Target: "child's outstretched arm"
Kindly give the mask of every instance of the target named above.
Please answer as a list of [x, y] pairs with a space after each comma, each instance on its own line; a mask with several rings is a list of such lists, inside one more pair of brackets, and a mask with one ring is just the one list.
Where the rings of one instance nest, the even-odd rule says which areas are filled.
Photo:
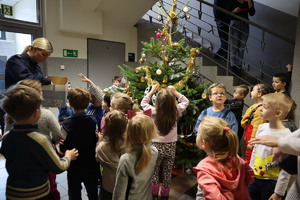
[[101, 102], [103, 99], [103, 91], [92, 82], [91, 80], [81, 73], [79, 74], [78, 74], [81, 78], [82, 76], [82, 81], [85, 82], [89, 84], [89, 89], [95, 96], [97, 100]]
[[152, 113], [153, 114], [155, 110], [154, 106], [153, 106], [149, 104], [151, 97], [157, 90], [160, 86], [159, 84], [155, 84], [157, 85], [153, 85], [150, 92], [146, 95], [143, 98], [140, 105], [141, 105], [141, 106], [144, 111], [150, 109], [151, 109]]
[[175, 86], [168, 86], [168, 88], [167, 88], [174, 96], [178, 98], [179, 104], [178, 102], [177, 108], [179, 112], [180, 117], [182, 113], [186, 108], [187, 108], [189, 104], [189, 100], [183, 95], [177, 91], [174, 87]]

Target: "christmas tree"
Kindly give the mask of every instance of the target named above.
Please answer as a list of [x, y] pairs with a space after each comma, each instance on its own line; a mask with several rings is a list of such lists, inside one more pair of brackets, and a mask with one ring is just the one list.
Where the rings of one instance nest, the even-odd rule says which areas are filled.
[[195, 61], [198, 54], [200, 54], [200, 48], [191, 48], [186, 42], [184, 38], [177, 41], [175, 39], [174, 34], [179, 32], [180, 29], [177, 28], [179, 18], [189, 19], [188, 13], [190, 9], [186, 7], [187, 3], [182, 9], [177, 9], [177, 1], [173, 0], [171, 9], [167, 11], [161, 0], [160, 2], [159, 14], [160, 13], [159, 21], [165, 19], [162, 28], [155, 32], [155, 37], [150, 38], [150, 42], [142, 42], [143, 47], [139, 61], [141, 65], [134, 69], [127, 65], [119, 66], [122, 75], [130, 82], [129, 87], [124, 91], [134, 99], [135, 103], [139, 104], [142, 99], [145, 95], [150, 90], [152, 85], [159, 83], [162, 88], [172, 85], [176, 88], [176, 90], [184, 95], [189, 99], [190, 103], [185, 113], [180, 119], [178, 123], [178, 136], [177, 149], [175, 163], [184, 165], [187, 169], [195, 166], [199, 161], [201, 154], [195, 143], [195, 136], [193, 133], [194, 128], [198, 116], [201, 111], [209, 106], [209, 101], [206, 100], [204, 91], [209, 86], [206, 84], [201, 84], [201, 76], [197, 69]]

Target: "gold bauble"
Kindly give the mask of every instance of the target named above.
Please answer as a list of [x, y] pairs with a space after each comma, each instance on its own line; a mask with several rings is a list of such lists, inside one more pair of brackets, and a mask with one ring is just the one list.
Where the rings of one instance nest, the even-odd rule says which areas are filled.
[[141, 77], [140, 80], [141, 82], [145, 82], [145, 77]]

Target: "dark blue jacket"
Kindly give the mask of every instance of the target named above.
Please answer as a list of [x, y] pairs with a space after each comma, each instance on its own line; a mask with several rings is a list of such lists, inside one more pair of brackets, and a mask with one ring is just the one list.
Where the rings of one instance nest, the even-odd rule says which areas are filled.
[[15, 84], [21, 80], [27, 79], [36, 80], [40, 80], [40, 81], [43, 85], [47, 85], [51, 84], [51, 80], [43, 76], [43, 73], [39, 65], [33, 61], [27, 53], [22, 53], [24, 54], [19, 54], [15, 55], [10, 58], [9, 59], [6, 64], [5, 75], [5, 86], [6, 90], [10, 86]]
[[74, 148], [78, 149], [79, 155], [77, 160], [71, 162], [71, 166], [67, 171], [82, 172], [83, 170], [96, 169], [96, 165], [95, 152], [97, 140], [96, 133], [96, 120], [93, 116], [87, 115], [84, 111], [84, 113], [73, 114], [71, 118], [64, 120], [62, 124], [62, 128], [67, 132], [67, 136], [64, 142], [63, 148], [61, 149], [64, 153], [65, 150], [70, 150]]

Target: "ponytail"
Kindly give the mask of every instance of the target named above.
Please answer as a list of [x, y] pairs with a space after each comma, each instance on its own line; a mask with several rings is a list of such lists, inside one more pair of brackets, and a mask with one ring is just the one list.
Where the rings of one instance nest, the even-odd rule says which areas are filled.
[[237, 134], [228, 127], [228, 123], [223, 119], [215, 117], [209, 116], [205, 116], [202, 120], [199, 128], [198, 133], [201, 139], [205, 140], [209, 145], [214, 154], [215, 159], [225, 168], [229, 168], [234, 169], [238, 168], [240, 164], [239, 160], [237, 156], [239, 146]]
[[31, 45], [27, 45], [24, 49], [22, 53], [22, 54], [27, 52], [31, 50], [32, 50], [33, 46]]
[[140, 157], [135, 166], [135, 170], [136, 174], [139, 174], [142, 170], [143, 172], [143, 169], [147, 167], [151, 159], [151, 150], [146, 144], [142, 144], [141, 154]]

